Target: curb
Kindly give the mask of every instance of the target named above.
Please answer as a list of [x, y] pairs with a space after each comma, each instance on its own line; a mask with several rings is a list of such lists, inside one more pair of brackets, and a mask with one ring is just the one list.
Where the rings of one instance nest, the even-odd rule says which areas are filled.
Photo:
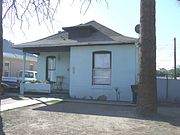
[[73, 99], [63, 99], [64, 102], [70, 102], [79, 103], [94, 104], [108, 105], [123, 106], [128, 106], [135, 107], [136, 105], [137, 104], [133, 104], [129, 102], [122, 102], [108, 101], [100, 101], [94, 100], [96, 101], [91, 100], [87, 100]]

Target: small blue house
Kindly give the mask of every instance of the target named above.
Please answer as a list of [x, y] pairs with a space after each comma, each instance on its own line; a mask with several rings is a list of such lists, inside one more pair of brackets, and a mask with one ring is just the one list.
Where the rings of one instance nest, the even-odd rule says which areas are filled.
[[70, 97], [76, 98], [91, 99], [112, 100], [131, 101], [132, 99], [131, 85], [136, 84], [138, 79], [139, 64], [138, 57], [139, 49], [136, 45], [137, 39], [125, 36], [118, 33], [100, 24], [95, 21], [90, 22], [70, 27], [64, 27], [62, 31], [58, 32], [58, 33], [42, 39], [13, 46], [16, 48], [21, 49], [25, 52], [37, 54], [38, 56], [38, 63], [37, 67], [38, 75], [38, 80], [48, 80], [54, 83], [54, 84], [59, 83], [58, 78], [63, 79], [61, 86], [61, 89], [65, 90], [69, 92]]

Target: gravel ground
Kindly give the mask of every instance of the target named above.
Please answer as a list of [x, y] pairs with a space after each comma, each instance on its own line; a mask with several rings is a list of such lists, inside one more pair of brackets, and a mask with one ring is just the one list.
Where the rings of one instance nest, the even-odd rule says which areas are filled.
[[16, 109], [3, 112], [1, 114], [3, 126], [3, 130], [6, 135], [122, 135], [180, 135], [180, 107], [169, 107], [165, 106], [163, 107], [159, 107], [159, 115], [150, 117], [145, 117], [141, 116], [136, 113], [136, 108], [131, 106], [124, 106], [110, 105], [79, 103], [65, 102], [47, 106], [43, 104]]

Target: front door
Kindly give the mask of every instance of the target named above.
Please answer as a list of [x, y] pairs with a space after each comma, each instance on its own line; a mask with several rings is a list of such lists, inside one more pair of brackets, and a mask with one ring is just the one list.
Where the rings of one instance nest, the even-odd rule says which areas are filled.
[[55, 82], [56, 80], [56, 57], [54, 56], [48, 56], [46, 59], [46, 80], [50, 81], [51, 82]]

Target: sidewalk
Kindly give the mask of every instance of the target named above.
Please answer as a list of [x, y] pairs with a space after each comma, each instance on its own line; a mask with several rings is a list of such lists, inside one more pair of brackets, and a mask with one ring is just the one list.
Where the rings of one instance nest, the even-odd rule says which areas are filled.
[[54, 101], [64, 101], [61, 98], [47, 97], [44, 96], [40, 97], [26, 95], [22, 96], [17, 94], [13, 95], [5, 95], [5, 98], [2, 98], [0, 102], [0, 111], [4, 111], [17, 108], [22, 107], [38, 104], [43, 104], [41, 103], [46, 104], [47, 102]]
[[89, 100], [73, 99], [67, 98], [69, 99], [64, 99], [63, 97], [56, 95], [24, 95], [24, 96], [17, 94], [9, 94], [4, 96], [3, 97], [0, 102], [0, 111], [4, 111], [21, 107], [23, 107], [38, 104], [44, 104], [48, 105], [47, 102], [56, 101], [63, 102], [61, 101], [66, 102], [82, 103], [95, 104], [113, 105], [130, 106], [135, 106], [135, 104], [131, 104], [130, 102], [125, 102], [107, 101], [103, 101]]

